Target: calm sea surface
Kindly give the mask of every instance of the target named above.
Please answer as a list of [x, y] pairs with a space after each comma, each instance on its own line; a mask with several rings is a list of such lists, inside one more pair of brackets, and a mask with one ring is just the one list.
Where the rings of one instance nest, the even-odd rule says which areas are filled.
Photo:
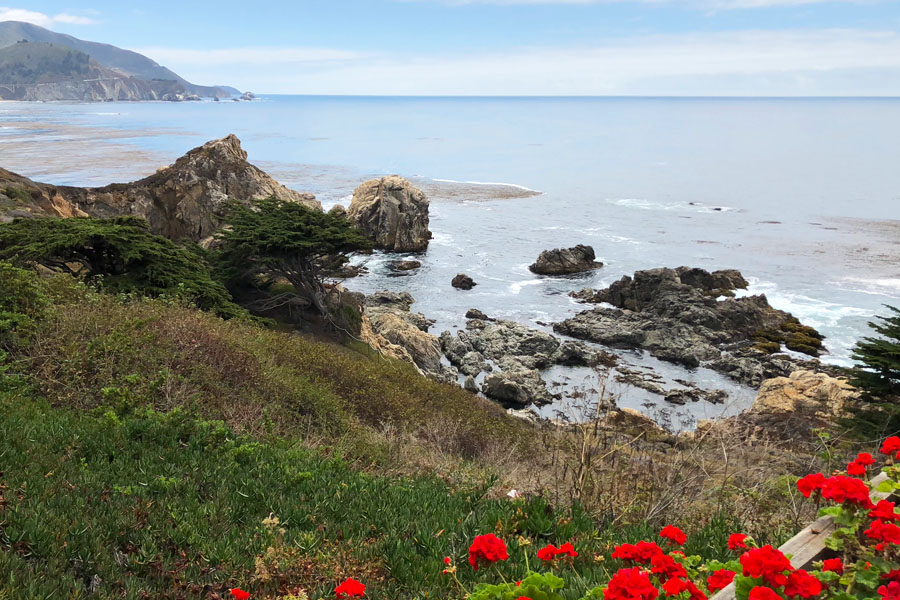
[[[900, 133], [900, 99], [363, 98], [269, 96], [255, 102], [52, 104], [0, 103], [0, 165], [51, 184], [95, 185], [144, 176], [207, 140], [235, 132], [252, 160], [291, 187], [316, 193], [326, 206], [347, 202], [356, 184], [373, 176], [394, 172], [413, 179], [431, 194], [433, 242], [418, 273], [395, 278], [386, 265], [392, 257], [377, 255], [368, 261], [369, 275], [347, 284], [356, 290], [408, 289], [418, 301], [414, 308], [439, 321], [432, 332], [464, 326], [464, 313], [469, 307], [534, 325], [558, 321], [582, 309], [565, 295], [572, 290], [603, 286], [638, 269], [680, 265], [740, 269], [752, 283], [752, 293], [765, 293], [774, 306], [789, 311], [827, 335], [828, 361], [848, 364], [849, 349], [884, 303], [900, 304], [900, 169], [896, 166]], [[544, 248], [590, 243], [606, 267], [590, 275], [563, 279], [534, 277], [526, 268]], [[743, 409], [754, 395], [703, 371], [688, 375], [703, 384], [729, 388], [734, 399], [726, 408], [700, 405], [678, 409], [681, 421]], [[479, 284], [471, 293], [454, 290], [448, 283], [457, 272], [468, 272]], [[624, 393], [622, 404], [638, 406], [659, 401], [634, 391]], [[571, 385], [585, 374], [559, 370], [550, 377]], [[674, 370], [635, 354], [634, 361]]]

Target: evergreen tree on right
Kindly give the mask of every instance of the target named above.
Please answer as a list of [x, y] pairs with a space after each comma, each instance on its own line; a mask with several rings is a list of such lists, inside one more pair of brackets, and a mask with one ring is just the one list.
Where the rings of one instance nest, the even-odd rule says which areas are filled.
[[877, 322], [870, 322], [869, 326], [882, 337], [865, 337], [858, 342], [853, 351], [853, 358], [862, 365], [855, 369], [854, 385], [862, 389], [868, 398], [887, 399], [888, 396], [900, 395], [900, 309], [885, 305], [893, 314], [889, 316], [879, 316]]

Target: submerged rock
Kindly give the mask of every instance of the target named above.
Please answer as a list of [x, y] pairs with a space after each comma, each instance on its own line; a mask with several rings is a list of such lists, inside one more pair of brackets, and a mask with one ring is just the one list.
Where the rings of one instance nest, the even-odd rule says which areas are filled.
[[404, 261], [399, 261], [391, 264], [390, 267], [393, 271], [405, 272], [417, 269], [421, 267], [422, 263], [416, 260], [408, 260]]
[[460, 273], [455, 276], [451, 281], [451, 285], [455, 288], [463, 290], [470, 290], [478, 284], [469, 276], [465, 274]]
[[0, 168], [0, 222], [19, 216], [48, 216], [61, 217], [88, 216], [104, 218], [129, 215], [145, 218], [153, 232], [173, 239], [208, 240], [221, 226], [227, 202], [232, 200], [243, 202], [272, 197], [289, 202], [295, 202], [319, 211], [322, 207], [313, 195], [299, 193], [280, 184], [262, 170], [249, 163], [237, 137], [230, 135], [222, 139], [212, 141], [190, 151], [171, 165], [146, 178], [130, 183], [114, 184], [98, 188], [81, 188], [40, 184]]
[[578, 245], [571, 248], [563, 249], [559, 248], [551, 250], [545, 250], [539, 256], [536, 262], [529, 267], [533, 273], [546, 275], [563, 275], [588, 271], [602, 267], [603, 263], [595, 261], [595, 252], [591, 246]]
[[425, 194], [405, 179], [398, 176], [394, 175], [368, 181], [357, 187], [353, 194], [352, 201], [347, 211], [347, 217], [359, 226], [362, 231], [381, 249], [396, 252], [420, 252], [426, 250], [431, 236], [429, 229], [429, 202]]

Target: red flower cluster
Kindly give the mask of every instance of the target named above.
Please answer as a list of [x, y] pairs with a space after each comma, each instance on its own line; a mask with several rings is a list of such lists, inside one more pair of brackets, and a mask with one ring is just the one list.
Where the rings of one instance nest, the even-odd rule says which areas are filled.
[[785, 572], [790, 572], [794, 570], [790, 562], [783, 553], [769, 545], [750, 550], [740, 558], [744, 576], [763, 579], [770, 585], [774, 587], [781, 587], [787, 584], [788, 578]]
[[892, 436], [884, 440], [880, 452], [883, 454], [894, 456], [900, 453], [900, 437], [896, 436]]
[[661, 548], [656, 543], [641, 541], [634, 545], [630, 544], [624, 544], [617, 547], [611, 557], [615, 559], [628, 560], [643, 564], [649, 564], [653, 557], [659, 554], [665, 554]]
[[847, 471], [850, 476], [865, 476], [867, 472], [867, 467], [872, 465], [876, 462], [870, 453], [860, 453], [854, 461], [848, 464]]
[[825, 476], [821, 473], [814, 473], [806, 476], [798, 480], [797, 485], [798, 489], [804, 497], [809, 498], [813, 492], [821, 490], [827, 480]]
[[823, 566], [822, 570], [825, 572], [833, 572], [839, 574], [843, 574], [844, 570], [844, 566], [843, 562], [841, 558], [834, 558], [832, 559], [827, 559], [823, 562]]
[[251, 597], [249, 593], [239, 588], [233, 588], [229, 590], [232, 596], [236, 600], [247, 600]]
[[689, 593], [690, 600], [707, 600], [707, 597], [692, 581], [679, 578], [671, 578], [663, 584], [663, 590], [666, 596], [678, 596], [686, 591]]
[[900, 544], [900, 527], [891, 523], [886, 523], [880, 520], [874, 520], [869, 529], [864, 532], [867, 537], [874, 540], [895, 544]]
[[740, 533], [730, 534], [728, 541], [728, 547], [730, 550], [749, 549], [745, 542], [748, 537], [748, 535]]
[[657, 554], [651, 560], [652, 567], [651, 572], [654, 574], [659, 575], [661, 579], [666, 580], [679, 577], [688, 577], [687, 572], [683, 566], [670, 556], [665, 554]]
[[870, 518], [885, 521], [900, 521], [900, 514], [895, 512], [895, 503], [884, 500], [880, 500], [872, 511], [868, 515]]
[[890, 572], [881, 576], [882, 580], [891, 581], [896, 581], [900, 584], [900, 569], [895, 569]]
[[821, 489], [822, 497], [840, 504], [846, 503], [861, 506], [867, 508], [874, 508], [870, 498], [870, 491], [867, 485], [861, 480], [851, 477], [837, 475], [827, 479]]
[[752, 589], [749, 594], [749, 600], [781, 600], [781, 597], [776, 592], [769, 588], [759, 586]]
[[493, 534], [480, 535], [475, 537], [469, 549], [468, 561], [474, 570], [478, 571], [480, 562], [491, 564], [500, 561], [504, 561], [508, 559], [507, 547], [503, 541]]
[[877, 593], [881, 595], [883, 600], [900, 600], [900, 583], [894, 581], [888, 585], [884, 585], [878, 588]]
[[731, 584], [737, 574], [731, 570], [721, 569], [716, 571], [710, 576], [707, 579], [707, 585], [710, 592], [714, 593], [719, 591]]
[[604, 593], [604, 600], [656, 600], [659, 594], [657, 589], [650, 580], [648, 575], [638, 567], [620, 570], [612, 577]]
[[363, 597], [365, 592], [365, 585], [358, 581], [352, 578], [348, 578], [334, 590], [338, 598], [351, 597], [349, 598], [358, 597]]
[[547, 562], [553, 561], [562, 556], [568, 556], [574, 558], [578, 556], [578, 554], [571, 543], [565, 543], [558, 548], [551, 543], [537, 551], [537, 557], [541, 560]]
[[686, 542], [687, 536], [681, 529], [672, 525], [665, 526], [660, 533], [660, 537], [664, 538], [677, 545], [682, 545]]
[[790, 597], [800, 597], [806, 599], [812, 598], [819, 595], [822, 591], [822, 584], [818, 579], [801, 568], [790, 573], [785, 589], [785, 594]]

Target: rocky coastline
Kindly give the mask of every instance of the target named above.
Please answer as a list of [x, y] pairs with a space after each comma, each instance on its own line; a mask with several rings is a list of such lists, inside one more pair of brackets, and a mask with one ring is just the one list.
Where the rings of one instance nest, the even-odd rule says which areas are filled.
[[[534, 415], [521, 409], [552, 405], [572, 392], [551, 382], [548, 373], [555, 370], [585, 368], [601, 372], [617, 383], [644, 391], [674, 407], [697, 402], [720, 404], [730, 401], [726, 390], [701, 386], [686, 377], [667, 378], [634, 358], [644, 353], [688, 371], [709, 369], [760, 393], [750, 412], [809, 409], [810, 403], [839, 404], [852, 395], [835, 370], [816, 360], [823, 351], [822, 336], [790, 314], [772, 307], [764, 295], [748, 295], [745, 275], [735, 270], [710, 271], [688, 266], [637, 271], [601, 290], [587, 289], [569, 294], [587, 308], [543, 329], [488, 315], [474, 307], [465, 314], [465, 329], [430, 333], [435, 322], [413, 308], [416, 299], [406, 291], [382, 291], [366, 296], [349, 292], [342, 296], [361, 311], [360, 339], [384, 356], [407, 363], [425, 377], [459, 385], [499, 403], [519, 416]], [[252, 163], [234, 135], [195, 148], [169, 166], [139, 181], [96, 188], [80, 188], [42, 184], [0, 168], [0, 223], [16, 218], [132, 215], [146, 219], [153, 231], [170, 238], [209, 244], [219, 227], [226, 203], [272, 197], [322, 210], [315, 196], [286, 188]], [[390, 266], [399, 276], [414, 277], [423, 264], [432, 234], [429, 228], [429, 198], [403, 177], [392, 175], [364, 182], [355, 189], [349, 207], [335, 206], [330, 212], [352, 221], [384, 252], [417, 254], [422, 260], [401, 257]], [[543, 251], [530, 269], [545, 276], [572, 275], [602, 267], [590, 246], [580, 245]], [[462, 273], [446, 289], [470, 290], [478, 283]], [[341, 277], [365, 273], [365, 267], [343, 270]], [[818, 414], [835, 414], [836, 408], [814, 410]]]

